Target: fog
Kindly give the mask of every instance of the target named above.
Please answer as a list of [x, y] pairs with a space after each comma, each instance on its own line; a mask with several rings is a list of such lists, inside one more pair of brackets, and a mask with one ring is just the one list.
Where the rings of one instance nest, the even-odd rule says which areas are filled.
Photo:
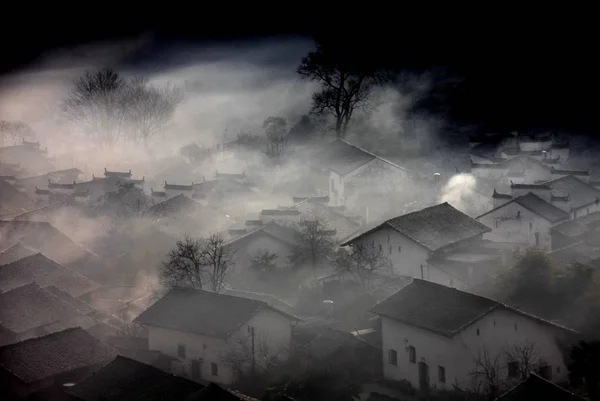
[[[300, 342], [327, 341], [327, 336], [343, 336], [332, 341], [346, 344], [343, 335], [382, 352], [381, 319], [366, 311], [404, 289], [414, 278], [510, 302], [512, 294], [502, 292], [520, 281], [512, 278], [514, 267], [526, 277], [530, 254], [522, 250], [532, 247], [554, 260], [558, 277], [578, 282], [584, 269], [571, 271], [574, 261], [595, 266], [600, 259], [600, 248], [592, 241], [600, 236], [593, 220], [600, 210], [592, 201], [599, 188], [589, 174], [578, 174], [586, 181], [565, 186], [577, 200], [575, 188], [584, 189], [587, 204], [579, 209], [589, 219], [576, 228], [590, 230], [586, 238], [569, 234], [578, 230], [563, 226], [564, 238], [556, 235], [562, 224], [571, 223], [571, 199], [557, 192], [547, 194], [549, 209], [560, 217], [550, 223], [523, 219], [499, 211], [493, 220], [480, 219], [484, 213], [500, 206], [491, 193], [502, 192], [506, 204], [518, 200], [507, 186], [513, 181], [472, 170], [466, 127], [455, 129], [440, 115], [416, 106], [436, 88], [437, 72], [405, 73], [394, 82], [373, 89], [364, 107], [357, 108], [343, 141], [336, 141], [333, 118], [310, 114], [314, 94], [320, 90], [320, 84], [300, 78], [296, 70], [307, 52], [314, 50], [314, 41], [299, 36], [232, 43], [169, 42], [147, 35], [126, 42], [96, 43], [51, 51], [21, 71], [0, 79], [0, 121], [26, 124], [0, 132], [0, 254], [5, 260], [16, 261], [38, 251], [98, 286], [78, 299], [93, 307], [97, 323], [111, 334], [99, 336], [105, 342], [114, 337], [148, 337], [134, 320], [169, 291], [182, 291], [182, 287], [255, 299], [299, 319], [293, 325]], [[123, 119], [117, 123], [120, 136], [109, 144], [94, 141], [89, 127], [65, 114], [65, 104], [76, 79], [87, 72], [108, 68], [118, 72], [133, 89], [136, 78], [146, 78], [145, 85], [179, 95], [168, 123], [142, 139], [137, 137], [135, 124]], [[586, 319], [580, 316], [593, 309], [592, 283], [573, 298], [585, 305], [576, 313], [568, 308], [542, 313], [544, 318], [566, 324]], [[549, 168], [544, 182], [567, 176]], [[276, 321], [265, 323], [267, 330], [280, 331]], [[386, 236], [377, 234], [377, 226], [390, 230]], [[238, 384], [245, 391], [259, 391], [251, 386]], [[118, 111], [134, 103], [119, 103]], [[106, 124], [103, 134], [115, 128]], [[287, 374], [298, 373], [287, 365]]]

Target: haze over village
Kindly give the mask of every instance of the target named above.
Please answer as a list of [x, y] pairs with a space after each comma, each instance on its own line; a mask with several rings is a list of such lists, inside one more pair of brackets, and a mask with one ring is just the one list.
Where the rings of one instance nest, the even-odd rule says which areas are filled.
[[0, 396], [4, 400], [311, 400], [600, 400], [600, 142], [592, 136], [550, 128], [531, 127], [501, 130], [455, 121], [432, 109], [441, 88], [458, 86], [460, 79], [441, 70], [399, 70], [346, 54], [326, 40], [294, 37], [245, 42], [235, 46], [164, 43], [144, 37], [115, 44], [97, 43], [48, 53], [33, 66], [0, 79]]

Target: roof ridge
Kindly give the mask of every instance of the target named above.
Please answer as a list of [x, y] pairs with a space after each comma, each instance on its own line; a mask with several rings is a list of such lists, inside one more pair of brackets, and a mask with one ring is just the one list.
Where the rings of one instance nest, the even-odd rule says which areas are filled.
[[96, 341], [102, 344], [106, 345], [108, 344], [103, 343], [87, 332], [83, 329], [78, 326], [76, 327], [71, 327], [58, 331], [53, 332], [42, 336], [30, 338], [19, 342], [0, 346], [0, 351], [8, 349], [15, 347], [21, 346], [30, 342], [51, 337], [56, 337], [61, 334], [71, 331], [77, 331], [84, 332]]
[[409, 171], [405, 168], [394, 163], [389, 160], [385, 159], [384, 158], [366, 150], [341, 138], [337, 138], [336, 140], [342, 141], [342, 142], [363, 152], [375, 158], [391, 165], [407, 172]]

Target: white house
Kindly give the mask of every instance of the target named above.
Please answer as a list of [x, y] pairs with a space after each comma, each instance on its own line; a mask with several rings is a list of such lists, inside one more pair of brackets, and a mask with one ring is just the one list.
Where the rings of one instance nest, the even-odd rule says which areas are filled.
[[360, 190], [383, 191], [389, 189], [383, 186], [393, 187], [395, 183], [399, 185], [407, 182], [408, 174], [407, 170], [393, 163], [341, 139], [336, 139], [317, 154], [313, 161], [316, 168], [320, 173], [320, 195], [330, 195], [330, 205], [335, 206], [345, 205], [352, 202], [352, 197]]
[[173, 366], [173, 373], [187, 375], [196, 380], [205, 380], [225, 384], [229, 384], [236, 380], [236, 368], [249, 369], [262, 363], [265, 357], [288, 358], [291, 346], [291, 335], [292, 325], [296, 318], [261, 301], [205, 291], [185, 288], [174, 288], [134, 320], [148, 329], [149, 341], [149, 349], [159, 351], [179, 359], [181, 363]]
[[552, 249], [551, 227], [570, 219], [569, 214], [531, 192], [517, 197], [475, 218], [492, 230], [483, 235], [484, 239], [496, 242], [514, 243], [542, 247], [548, 251]]
[[491, 230], [488, 227], [454, 208], [448, 202], [403, 215], [386, 221], [343, 242], [340, 246], [350, 246], [358, 244], [375, 246], [384, 251], [389, 258], [393, 266], [394, 273], [431, 280], [445, 284], [451, 284], [453, 277], [452, 273], [435, 268], [438, 264], [429, 262], [434, 259], [439, 259], [481, 240], [483, 235]]
[[456, 385], [464, 389], [474, 389], [480, 381], [477, 373], [477, 360], [499, 360], [494, 368], [501, 381], [521, 381], [522, 365], [510, 356], [520, 350], [531, 350], [530, 366], [547, 379], [559, 382], [567, 379], [568, 371], [559, 345], [560, 341], [567, 341], [574, 331], [514, 309], [493, 300], [423, 280], [415, 279], [411, 283], [383, 302], [373, 307], [371, 311], [381, 317], [382, 329], [383, 373], [387, 380], [407, 380], [424, 393], [431, 388], [452, 389]]

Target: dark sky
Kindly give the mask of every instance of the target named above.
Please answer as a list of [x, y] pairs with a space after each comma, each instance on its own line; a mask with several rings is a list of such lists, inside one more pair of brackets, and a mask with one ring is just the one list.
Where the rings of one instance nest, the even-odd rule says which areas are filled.
[[[484, 16], [475, 17], [472, 12], [450, 17], [443, 12], [420, 14], [387, 10], [364, 10], [342, 15], [331, 13], [318, 18], [300, 10], [280, 8], [267, 9], [229, 10], [225, 8], [207, 10], [192, 8], [171, 10], [153, 9], [148, 16], [141, 13], [112, 15], [104, 18], [91, 11], [83, 11], [80, 17], [54, 10], [52, 18], [33, 20], [17, 33], [12, 25], [2, 24], [0, 36], [5, 56], [1, 58], [1, 74], [21, 68], [44, 52], [59, 47], [99, 40], [109, 40], [130, 37], [150, 32], [160, 40], [183, 39], [196, 42], [217, 40], [226, 41], [294, 34], [307, 36], [317, 31], [340, 36], [340, 44], [350, 48], [367, 47], [386, 55], [397, 65], [424, 68], [443, 65], [465, 78], [463, 84], [451, 93], [448, 104], [459, 118], [470, 120], [477, 119], [499, 129], [517, 129], [532, 126], [548, 125], [557, 129], [574, 130], [595, 133], [600, 127], [596, 117], [596, 99], [600, 86], [596, 39], [599, 35], [595, 24], [587, 19], [585, 9], [571, 16], [561, 10], [552, 19], [540, 13], [525, 17], [518, 13], [498, 15], [493, 9]], [[113, 5], [104, 5], [104, 13], [111, 14]], [[385, 20], [380, 19], [382, 14], [388, 15]]]

